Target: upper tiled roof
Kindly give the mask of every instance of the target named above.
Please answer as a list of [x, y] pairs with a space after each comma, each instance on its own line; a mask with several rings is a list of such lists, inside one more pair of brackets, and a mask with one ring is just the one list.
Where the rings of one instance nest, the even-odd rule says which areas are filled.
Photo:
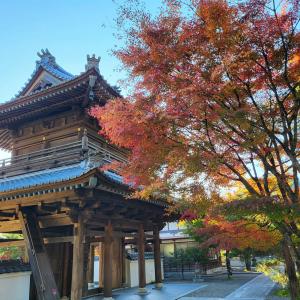
[[38, 53], [39, 57], [41, 58], [40, 60], [36, 62], [36, 69], [39, 69], [37, 68], [42, 67], [56, 77], [57, 77], [63, 80], [70, 80], [74, 78], [75, 76], [66, 71], [56, 63], [54, 55], [53, 57], [48, 50], [47, 48], [46, 51], [42, 52], [42, 54]]
[[55, 77], [61, 82], [67, 81], [73, 79], [75, 76], [71, 74], [65, 70], [57, 64], [54, 56], [50, 53], [48, 49], [44, 50], [41, 50], [41, 53], [37, 53], [41, 60], [36, 61], [36, 68], [27, 82], [23, 88], [19, 92], [16, 96], [16, 98], [21, 97], [19, 96], [25, 95], [24, 94], [32, 84], [36, 78], [37, 74], [41, 72], [43, 70], [45, 70]]

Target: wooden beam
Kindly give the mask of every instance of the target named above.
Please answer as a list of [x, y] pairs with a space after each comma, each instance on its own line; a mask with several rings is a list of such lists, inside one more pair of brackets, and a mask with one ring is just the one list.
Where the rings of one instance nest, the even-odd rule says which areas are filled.
[[40, 217], [38, 218], [41, 228], [55, 227], [72, 225], [73, 223], [70, 217], [65, 213], [60, 213], [62, 214], [57, 214], [46, 216]]
[[25, 241], [21, 239], [22, 240], [6, 240], [4, 239], [0, 241], [0, 248], [3, 247], [24, 247], [25, 245]]
[[53, 237], [45, 238], [43, 239], [45, 244], [49, 244], [62, 243], [73, 243], [74, 241], [74, 236], [65, 236], [61, 237]]
[[[75, 192], [74, 190], [69, 190], [67, 191], [56, 192], [50, 193], [41, 194], [34, 196], [25, 196], [21, 198], [14, 199], [7, 201], [1, 201], [1, 210], [15, 209], [18, 205], [22, 207], [35, 206], [37, 206], [38, 202], [42, 202], [41, 201], [45, 204], [53, 203], [57, 203], [59, 198], [62, 202], [65, 198], [72, 199], [77, 199], [78, 201], [78, 196]], [[36, 188], [26, 191], [27, 194], [29, 194], [36, 191]], [[49, 190], [50, 189], [53, 189], [53, 185], [49, 185]], [[76, 184], [78, 182], [72, 182], [72, 184]], [[48, 188], [46, 185], [45, 189], [47, 189]], [[5, 196], [9, 196], [11, 195], [7, 195]], [[11, 193], [14, 194], [16, 193]]]
[[[62, 237], [55, 237], [43, 238], [44, 244], [66, 243], [73, 243], [74, 237], [72, 236], [66, 236]], [[1, 239], [0, 242], [0, 247], [12, 247], [25, 246], [25, 240], [23, 239], [12, 239], [14, 240], [8, 239]]]
[[25, 214], [21, 209], [18, 214], [22, 229], [23, 234], [26, 244], [28, 251], [31, 268], [35, 282], [36, 287], [38, 295], [38, 299], [59, 300], [60, 298], [59, 294], [49, 260], [43, 241], [37, 219], [35, 213], [31, 210], [26, 210]]
[[120, 229], [126, 229], [134, 231], [138, 231], [140, 224], [143, 223], [144, 229], [148, 231], [152, 231], [153, 229], [153, 223], [146, 220], [140, 221], [129, 219], [123, 218], [125, 217], [116, 218], [106, 215], [100, 214], [102, 213], [96, 213], [93, 218], [87, 220], [87, 224], [91, 226], [100, 227], [104, 227], [107, 222], [109, 221], [112, 223], [113, 227], [119, 230]]
[[13, 220], [11, 221], [4, 221], [0, 222], [0, 233], [5, 233], [21, 231], [21, 227], [20, 222], [19, 220]]
[[[70, 217], [66, 214], [62, 213], [64, 214], [60, 214], [48, 216], [38, 217], [40, 228], [56, 227], [60, 226], [64, 226], [71, 225], [73, 224]], [[0, 224], [0, 233], [4, 233], [15, 232], [21, 231], [21, 225], [19, 220], [11, 220], [9, 221], [1, 221]]]

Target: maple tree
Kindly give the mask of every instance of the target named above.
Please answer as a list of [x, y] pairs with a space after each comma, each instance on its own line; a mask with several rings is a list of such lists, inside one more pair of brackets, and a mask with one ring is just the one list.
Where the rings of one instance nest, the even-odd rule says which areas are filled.
[[116, 53], [129, 73], [129, 78], [134, 84], [134, 90], [125, 98], [110, 100], [105, 106], [92, 108], [90, 113], [98, 119], [102, 128], [101, 132], [114, 144], [130, 149], [128, 164], [118, 166], [123, 176], [133, 184], [144, 186], [143, 196], [149, 196], [155, 190], [167, 191], [177, 186], [201, 186], [205, 180], [219, 187], [227, 187], [238, 182], [246, 189], [249, 195], [244, 203], [249, 209], [283, 208], [284, 216], [274, 223], [284, 238], [282, 245], [289, 277], [292, 299], [299, 297], [299, 283], [297, 279], [295, 264], [300, 272], [299, 179], [300, 166], [299, 157], [300, 59], [299, 0], [282, 1], [266, 0], [250, 0], [229, 2], [224, 0], [188, 0], [184, 1], [168, 0], [159, 16], [153, 17], [143, 13], [137, 20], [138, 26], [127, 29], [128, 41], [125, 47]]
[[196, 222], [191, 222], [190, 225], [192, 227], [192, 231], [204, 241], [201, 244], [202, 247], [214, 247], [220, 250], [229, 250], [236, 249], [243, 250], [250, 248], [255, 250], [266, 251], [277, 245], [280, 241], [281, 237], [278, 231], [273, 231], [261, 228], [256, 224], [250, 223], [244, 220], [227, 221], [223, 216], [214, 218], [209, 216], [201, 220], [201, 224]]
[[274, 217], [274, 211], [272, 208], [272, 214], [268, 213], [269, 209], [251, 210], [245, 206], [247, 194], [247, 191], [240, 189], [236, 189], [234, 194], [239, 196], [242, 200], [237, 201], [232, 199], [230, 194], [214, 197], [211, 192], [202, 191], [201, 196], [188, 193], [189, 198], [184, 198], [177, 204], [175, 209], [181, 213], [181, 217], [187, 229], [187, 233], [200, 243], [200, 248], [212, 248], [217, 251], [221, 250], [225, 250], [227, 254], [233, 250], [238, 251], [250, 260], [252, 251], [266, 252], [277, 247], [282, 240], [282, 235], [276, 227], [276, 223], [280, 214], [278, 213]]

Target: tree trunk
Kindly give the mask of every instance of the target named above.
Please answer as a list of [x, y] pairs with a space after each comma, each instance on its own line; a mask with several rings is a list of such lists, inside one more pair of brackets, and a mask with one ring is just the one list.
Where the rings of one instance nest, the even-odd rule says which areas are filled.
[[243, 254], [243, 257], [245, 262], [245, 266], [247, 271], [251, 271], [251, 250], [252, 249], [248, 248], [244, 250], [242, 256]]
[[245, 266], [247, 271], [251, 271], [251, 258], [249, 257], [245, 257]]
[[300, 259], [299, 250], [296, 245], [292, 244], [294, 243], [292, 242], [290, 237], [289, 236], [290, 253], [291, 251], [292, 255], [294, 258], [297, 269], [297, 270], [300, 274]]
[[226, 257], [226, 264], [228, 279], [230, 279], [232, 275], [231, 263], [230, 260], [229, 256], [229, 252], [227, 249], [225, 253]]
[[291, 253], [287, 242], [285, 237], [285, 239], [282, 245], [284, 258], [285, 260], [287, 274], [289, 281], [289, 287], [291, 296], [291, 300], [296, 300], [300, 299], [300, 287], [296, 272], [295, 264], [291, 255]]

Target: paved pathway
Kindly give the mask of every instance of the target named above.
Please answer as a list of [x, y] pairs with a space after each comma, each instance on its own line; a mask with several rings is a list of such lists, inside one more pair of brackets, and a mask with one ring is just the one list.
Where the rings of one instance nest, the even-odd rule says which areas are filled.
[[[202, 283], [198, 283], [184, 282], [180, 282], [164, 283], [164, 287], [161, 289], [155, 289], [153, 285], [147, 285], [147, 290], [148, 288], [149, 293], [145, 295], [139, 295], [137, 288], [130, 288], [117, 290], [113, 292], [113, 299], [118, 300], [176, 300], [204, 286]], [[90, 300], [102, 300], [103, 296], [99, 295], [99, 296], [88, 297], [83, 299]]]
[[276, 284], [269, 279], [269, 278], [262, 274], [255, 278], [250, 281], [226, 297], [225, 299], [231, 300], [235, 299], [260, 300], [264, 300], [269, 293], [275, 285]]
[[[138, 288], [130, 288], [117, 290], [113, 292], [113, 298], [116, 300], [178, 300], [176, 299], [185, 300], [261, 300], [265, 300], [267, 296], [274, 286], [274, 283], [267, 277], [263, 275], [249, 274], [243, 274], [239, 275], [235, 275], [234, 279], [228, 281], [224, 280], [224, 277], [212, 278], [201, 283], [182, 282], [173, 282], [165, 283], [163, 289], [155, 289], [153, 285], [146, 285], [149, 293], [145, 295], [139, 295], [137, 289]], [[98, 295], [100, 296], [89, 297], [84, 299], [91, 300], [102, 300], [104, 296]]]
[[274, 286], [275, 284], [267, 277], [262, 274], [254, 278], [243, 285], [228, 295], [223, 298], [205, 297], [183, 297], [179, 299], [181, 300], [238, 300], [236, 299], [243, 300], [265, 300], [267, 296]]

